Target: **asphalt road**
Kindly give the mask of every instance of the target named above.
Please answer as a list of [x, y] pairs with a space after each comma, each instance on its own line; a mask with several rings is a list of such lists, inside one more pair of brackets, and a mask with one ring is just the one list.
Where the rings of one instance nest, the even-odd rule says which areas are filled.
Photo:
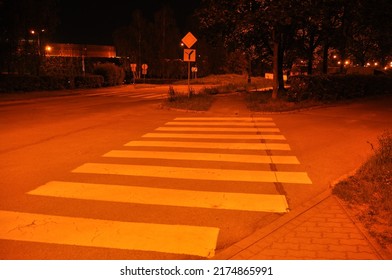
[[[167, 91], [167, 86], [137, 89], [129, 86], [108, 89], [90, 90], [57, 97], [1, 102], [0, 107], [0, 159], [0, 177], [1, 187], [0, 220], [4, 227], [0, 234], [0, 259], [204, 259], [238, 241], [328, 188], [333, 181], [357, 168], [372, 152], [370, 142], [376, 147], [378, 135], [392, 126], [392, 97], [386, 97], [293, 113], [265, 115], [252, 114], [239, 105], [222, 111], [195, 113], [163, 109], [159, 106]], [[274, 135], [275, 139], [258, 139], [259, 135]], [[276, 201], [266, 208], [269, 201]]]

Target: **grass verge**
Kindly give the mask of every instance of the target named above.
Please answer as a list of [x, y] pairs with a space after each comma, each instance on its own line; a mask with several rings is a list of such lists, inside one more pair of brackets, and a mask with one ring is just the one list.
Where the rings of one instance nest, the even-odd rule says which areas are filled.
[[200, 91], [197, 95], [191, 88], [191, 93], [177, 92], [170, 85], [167, 99], [163, 102], [163, 106], [168, 108], [172, 108], [185, 110], [198, 111], [206, 111], [210, 108], [214, 98], [212, 94], [204, 91]]
[[388, 130], [381, 135], [378, 140], [379, 142], [377, 148], [372, 145], [374, 153], [359, 169], [356, 173], [345, 180], [338, 183], [333, 190], [333, 194], [342, 199], [349, 209], [363, 224], [368, 231], [370, 235], [374, 237], [382, 247], [392, 253], [392, 131]]
[[281, 112], [297, 110], [318, 106], [325, 104], [319, 101], [313, 100], [306, 100], [299, 102], [295, 102], [289, 101], [289, 98], [283, 94], [276, 99], [275, 100], [271, 98], [272, 90], [268, 90], [264, 91], [248, 92], [247, 91], [245, 99], [247, 106], [250, 111], [257, 112]]
[[[272, 85], [272, 81], [261, 77], [252, 77], [251, 83], [247, 83], [247, 75], [227, 74], [222, 75], [213, 75], [201, 78], [191, 80], [191, 85], [205, 85], [197, 94], [193, 93], [189, 97], [189, 93], [180, 92], [176, 92], [170, 85], [168, 93], [168, 98], [162, 103], [163, 107], [197, 111], [207, 111], [210, 107], [214, 99], [213, 95], [234, 92], [246, 92], [252, 90], [269, 87]], [[174, 84], [184, 84], [188, 81], [179, 81]]]

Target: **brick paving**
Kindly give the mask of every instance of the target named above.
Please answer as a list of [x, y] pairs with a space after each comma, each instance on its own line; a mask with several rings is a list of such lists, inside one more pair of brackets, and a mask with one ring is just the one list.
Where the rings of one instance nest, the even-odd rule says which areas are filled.
[[321, 199], [317, 198], [312, 202], [295, 212], [298, 213], [291, 213], [291, 217], [282, 217], [282, 221], [277, 221], [266, 228], [259, 231], [216, 255], [215, 259], [252, 260], [268, 259], [289, 260], [315, 260], [320, 259], [325, 260], [329, 259], [338, 260], [370, 260], [391, 259], [363, 230], [360, 225], [351, 218], [342, 205], [336, 197], [326, 192]]

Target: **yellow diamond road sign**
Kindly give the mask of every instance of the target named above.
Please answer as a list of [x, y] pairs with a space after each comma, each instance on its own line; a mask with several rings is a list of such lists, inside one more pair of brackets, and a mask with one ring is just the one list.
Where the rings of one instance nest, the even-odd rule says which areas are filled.
[[189, 48], [191, 48], [197, 40], [195, 36], [190, 32], [188, 32], [184, 37], [182, 40], [183, 43]]

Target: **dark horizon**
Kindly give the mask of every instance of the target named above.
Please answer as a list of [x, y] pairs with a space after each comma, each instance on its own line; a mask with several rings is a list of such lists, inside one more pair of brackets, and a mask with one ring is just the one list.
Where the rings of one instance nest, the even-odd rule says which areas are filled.
[[68, 0], [60, 0], [58, 9], [60, 23], [51, 37], [51, 41], [58, 43], [97, 44], [98, 45], [113, 45], [113, 39], [112, 35], [116, 28], [130, 24], [132, 12], [138, 9], [141, 10], [146, 19], [152, 19], [155, 12], [159, 10], [165, 3], [173, 10], [178, 26], [184, 32], [188, 32], [185, 29], [187, 25], [187, 21], [189, 17], [199, 5], [201, 1], [199, 0], [184, 1], [178, 0], [164, 0], [166, 1], [155, 0], [133, 1], [121, 0], [111, 1], [109, 5], [105, 2]]

